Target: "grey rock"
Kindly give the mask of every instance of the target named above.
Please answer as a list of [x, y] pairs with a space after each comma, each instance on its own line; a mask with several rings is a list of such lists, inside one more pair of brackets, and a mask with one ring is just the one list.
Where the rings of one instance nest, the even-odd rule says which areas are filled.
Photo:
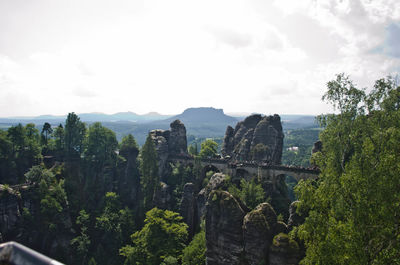
[[169, 150], [170, 154], [187, 154], [187, 146], [186, 129], [183, 123], [179, 120], [176, 120], [170, 124], [170, 129], [171, 127], [170, 133], [170, 137], [168, 143]]
[[227, 126], [223, 143], [222, 142], [221, 152], [224, 157], [231, 154], [233, 152], [234, 146], [233, 138], [234, 136], [234, 130], [231, 126]]
[[206, 255], [206, 264], [211, 265], [231, 265], [240, 264], [244, 249], [242, 228], [245, 212], [237, 201], [232, 195], [225, 191], [215, 190], [211, 192], [207, 201], [206, 210], [206, 244], [207, 248]]
[[18, 227], [19, 222], [21, 214], [20, 206], [21, 202], [21, 198], [16, 191], [9, 187], [0, 184], [0, 232], [6, 239], [8, 233], [15, 231]]
[[201, 190], [197, 196], [197, 205], [198, 215], [200, 218], [204, 216], [205, 215], [206, 205], [207, 200], [211, 191], [225, 187], [226, 181], [226, 175], [225, 175], [221, 173], [215, 173], [210, 179], [206, 187]]
[[176, 120], [170, 124], [171, 130], [161, 130], [159, 129], [150, 131], [150, 134], [153, 140], [158, 157], [158, 162], [159, 174], [162, 181], [167, 169], [167, 162], [168, 158], [172, 155], [187, 155], [187, 146], [186, 129], [183, 123], [178, 120]]
[[247, 260], [250, 265], [266, 264], [265, 263], [268, 257], [268, 253], [270, 245], [272, 229], [267, 220], [261, 209], [255, 209], [247, 214], [244, 218], [243, 225], [244, 246], [245, 254]]
[[273, 241], [270, 247], [269, 258], [269, 265], [294, 265], [298, 264], [301, 258], [301, 252], [297, 242], [289, 238], [287, 234], [281, 233], [273, 237]]
[[279, 221], [274, 225], [273, 230], [273, 235], [276, 235], [280, 233], [288, 233], [288, 227], [284, 222], [280, 221]]
[[153, 198], [154, 204], [154, 205], [160, 209], [167, 210], [165, 209], [170, 209], [171, 199], [171, 193], [170, 188], [166, 183], [162, 182], [160, 182], [160, 186], [159, 190], [155, 193]]
[[158, 160], [158, 166], [159, 174], [162, 178], [164, 172], [166, 168], [166, 164], [169, 154], [168, 143], [169, 139], [170, 131], [161, 130], [157, 129], [158, 130], [153, 130], [150, 132], [150, 136], [151, 136], [154, 143], [157, 154]]
[[312, 153], [313, 154], [317, 152], [321, 152], [322, 150], [322, 141], [317, 141], [313, 144]]
[[263, 116], [259, 114], [248, 116], [245, 120], [238, 123], [232, 133], [232, 127], [227, 127], [221, 152], [225, 156], [230, 156], [232, 159], [240, 161], [249, 161], [251, 160], [260, 162], [261, 161], [276, 164], [280, 164], [281, 162], [283, 143], [283, 134], [281, 122], [279, 115], [276, 114], [272, 116]]
[[197, 205], [195, 195], [194, 196], [195, 187], [193, 183], [186, 183], [183, 189], [183, 193], [179, 211], [182, 217], [183, 217], [183, 220], [188, 226], [189, 241], [194, 235], [195, 229], [198, 223], [197, 212]]
[[300, 202], [299, 201], [295, 201], [290, 204], [289, 211], [288, 228], [289, 232], [293, 227], [301, 225], [305, 220], [305, 216], [301, 215], [298, 214], [297, 211], [298, 206]]

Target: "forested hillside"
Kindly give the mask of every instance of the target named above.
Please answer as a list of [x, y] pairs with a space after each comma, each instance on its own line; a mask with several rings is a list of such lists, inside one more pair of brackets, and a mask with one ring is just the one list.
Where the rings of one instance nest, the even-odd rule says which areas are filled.
[[[154, 202], [153, 197], [160, 187], [157, 165], [157, 156], [151, 139], [146, 142], [141, 151], [132, 135], [128, 135], [118, 142], [114, 132], [99, 123], [93, 123], [88, 127], [75, 113], [69, 113], [64, 126], [51, 127], [49, 123], [45, 123], [41, 130], [37, 130], [34, 124], [12, 126], [5, 131], [0, 131], [0, 181], [2, 217], [1, 234], [2, 241], [15, 240], [68, 264], [122, 264], [126, 255], [136, 247], [126, 247], [138, 240], [151, 241], [160, 248], [155, 252], [140, 247], [141, 255], [149, 255], [147, 264], [159, 264], [166, 256], [170, 255], [177, 259], [181, 258], [183, 250], [188, 242], [186, 226], [177, 213], [157, 209]], [[189, 179], [197, 178], [191, 171], [177, 166], [173, 173], [176, 177], [175, 183], [168, 183], [178, 190], [182, 190], [182, 173]], [[171, 245], [161, 246], [156, 242], [170, 236]], [[178, 226], [181, 232], [177, 234], [170, 232]], [[144, 234], [149, 229], [152, 234], [150, 238]], [[130, 238], [135, 232], [139, 236]], [[153, 228], [159, 222], [159, 228]]]

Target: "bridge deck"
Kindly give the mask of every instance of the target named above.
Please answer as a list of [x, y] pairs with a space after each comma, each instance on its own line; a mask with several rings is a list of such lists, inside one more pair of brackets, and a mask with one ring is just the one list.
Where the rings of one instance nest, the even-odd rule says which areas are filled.
[[[283, 165], [279, 165], [263, 163], [258, 163], [254, 161], [243, 161], [245, 162], [237, 161], [232, 161], [224, 159], [209, 159], [200, 159], [201, 163], [218, 164], [222, 164], [226, 165], [231, 168], [245, 168], [243, 167], [252, 168], [261, 168], [267, 170], [277, 170], [298, 173], [304, 173], [317, 175], [321, 172], [317, 167], [311, 168], [307, 168], [295, 166]], [[183, 161], [194, 161], [194, 157], [187, 155], [177, 155], [171, 156], [168, 160], [172, 162]]]

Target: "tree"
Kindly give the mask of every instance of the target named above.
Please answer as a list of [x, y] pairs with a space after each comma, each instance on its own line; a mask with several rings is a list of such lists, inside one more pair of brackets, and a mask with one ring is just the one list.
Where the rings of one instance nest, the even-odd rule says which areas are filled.
[[240, 189], [235, 186], [234, 184], [230, 184], [228, 188], [229, 193], [230, 193], [236, 197], [237, 197], [243, 202], [251, 209], [253, 209], [259, 204], [265, 201], [265, 192], [261, 184], [257, 184], [254, 178], [252, 180], [248, 181], [242, 178], [240, 181]]
[[100, 216], [96, 218], [96, 229], [97, 233], [96, 240], [96, 259], [99, 264], [105, 264], [109, 265], [122, 263], [121, 257], [118, 257], [118, 249], [129, 242], [129, 236], [134, 230], [133, 216], [130, 210], [126, 208], [123, 210], [119, 200], [119, 196], [113, 192], [107, 192], [105, 196], [105, 204], [102, 212]]
[[313, 159], [321, 171], [317, 181], [300, 181], [296, 189], [300, 200], [299, 211], [308, 211], [308, 219], [293, 232], [305, 242], [306, 254], [301, 264], [400, 264], [400, 231], [399, 227], [400, 207], [400, 195], [398, 191], [400, 184], [400, 155], [400, 89], [391, 78], [377, 80], [372, 91], [367, 95], [363, 89], [358, 89], [346, 75], [340, 74], [336, 79], [328, 83], [328, 90], [323, 98], [334, 106], [340, 113], [336, 115], [319, 116], [320, 124], [325, 128], [320, 135], [323, 145], [322, 151], [314, 154]]
[[80, 118], [73, 112], [68, 114], [65, 125], [65, 140], [64, 140], [67, 159], [79, 158], [83, 150], [83, 145], [86, 131], [86, 127], [84, 123], [80, 121]]
[[103, 126], [98, 121], [90, 126], [88, 131], [87, 136], [85, 143], [85, 158], [88, 162], [92, 164], [95, 170], [99, 170], [106, 164], [114, 163], [116, 158], [116, 152], [118, 144], [115, 134], [113, 131]]
[[80, 234], [71, 240], [70, 244], [73, 247], [77, 254], [77, 260], [74, 262], [78, 262], [81, 264], [86, 264], [88, 254], [90, 245], [91, 243], [90, 237], [88, 234], [88, 228], [90, 216], [89, 215], [85, 210], [81, 210], [78, 217], [77, 216], [76, 223], [80, 229]]
[[143, 145], [140, 156], [141, 160], [140, 168], [141, 174], [141, 180], [143, 199], [143, 203], [145, 211], [149, 209], [153, 206], [153, 198], [155, 193], [158, 189], [160, 184], [159, 183], [159, 177], [157, 161], [157, 155], [153, 141], [151, 135], [149, 134], [144, 145]]
[[138, 154], [139, 148], [134, 138], [131, 134], [128, 135], [123, 137], [119, 148], [119, 154], [125, 158], [128, 159], [130, 155], [135, 154], [136, 156], [137, 152]]
[[197, 144], [198, 143], [195, 143], [191, 144], [188, 148], [188, 153], [193, 156], [197, 156], [198, 155]]
[[120, 249], [120, 254], [126, 257], [126, 261], [125, 264], [143, 264], [156, 265], [161, 264], [162, 261], [169, 256], [179, 259], [180, 258], [188, 236], [187, 225], [183, 222], [183, 218], [177, 213], [167, 210], [161, 210], [157, 208], [154, 208], [146, 213], [145, 225], [141, 230], [134, 233], [131, 237], [133, 245], [128, 245]]
[[8, 183], [11, 171], [13, 167], [13, 154], [12, 150], [13, 144], [9, 138], [7, 134], [7, 132], [0, 130], [0, 183]]
[[11, 145], [12, 160], [11, 167], [8, 172], [9, 176], [8, 179], [14, 183], [15, 183], [23, 179], [23, 176], [25, 172], [34, 165], [41, 163], [41, 151], [40, 146], [38, 140], [38, 131], [33, 124], [27, 124], [26, 126], [18, 125], [10, 127], [7, 131], [7, 135], [9, 140], [11, 140], [12, 146]]
[[199, 155], [202, 158], [213, 158], [217, 156], [217, 154], [218, 144], [214, 141], [210, 139], [208, 139], [201, 143], [201, 149]]
[[206, 243], [205, 236], [205, 232], [206, 231], [202, 230], [194, 236], [193, 240], [190, 243], [183, 251], [182, 264], [185, 265], [194, 265], [192, 264], [201, 265], [205, 265]]
[[42, 129], [41, 133], [44, 144], [47, 145], [49, 136], [52, 134], [53, 130], [50, 124], [46, 122], [45, 122]]
[[53, 136], [55, 139], [56, 150], [59, 151], [64, 150], [64, 142], [65, 134], [64, 129], [62, 125], [63, 124], [59, 124], [58, 128], [57, 126], [53, 133]]

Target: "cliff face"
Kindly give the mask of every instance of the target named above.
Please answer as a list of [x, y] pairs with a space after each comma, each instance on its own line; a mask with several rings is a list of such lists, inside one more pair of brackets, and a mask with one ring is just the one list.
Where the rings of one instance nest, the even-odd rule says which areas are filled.
[[250, 211], [239, 199], [234, 197], [228, 192], [223, 190], [225, 178], [224, 174], [215, 174], [211, 179], [209, 185], [201, 191], [198, 197], [199, 210], [201, 207], [201, 202], [206, 199], [205, 210], [206, 240], [207, 251], [206, 254], [207, 265], [213, 265], [244, 264], [248, 265], [269, 264], [283, 265], [290, 264], [298, 264], [302, 256], [298, 243], [287, 236], [288, 228], [286, 224], [278, 220], [277, 216], [272, 206], [268, 203], [262, 203], [253, 210]]
[[243, 121], [239, 122], [234, 129], [228, 125], [225, 135], [221, 151], [224, 156], [230, 156], [232, 159], [240, 161], [251, 161], [266, 162], [274, 164], [280, 164], [281, 162], [284, 135], [283, 134], [280, 116], [276, 114], [272, 116], [264, 116], [257, 114], [248, 117]]
[[20, 194], [19, 194], [12, 189], [0, 184], [0, 232], [3, 238], [8, 238], [10, 234], [16, 233], [17, 231], [21, 214], [21, 204], [22, 202]]
[[245, 213], [235, 198], [226, 191], [215, 190], [210, 193], [206, 209], [206, 244], [207, 248], [206, 257], [206, 262], [208, 265], [241, 264], [241, 257], [244, 249], [242, 228], [243, 220]]
[[170, 124], [170, 130], [151, 130], [150, 134], [153, 140], [158, 156], [158, 160], [159, 174], [163, 181], [163, 176], [166, 169], [166, 161], [170, 155], [187, 155], [187, 146], [186, 129], [183, 123], [178, 120], [176, 120]]

